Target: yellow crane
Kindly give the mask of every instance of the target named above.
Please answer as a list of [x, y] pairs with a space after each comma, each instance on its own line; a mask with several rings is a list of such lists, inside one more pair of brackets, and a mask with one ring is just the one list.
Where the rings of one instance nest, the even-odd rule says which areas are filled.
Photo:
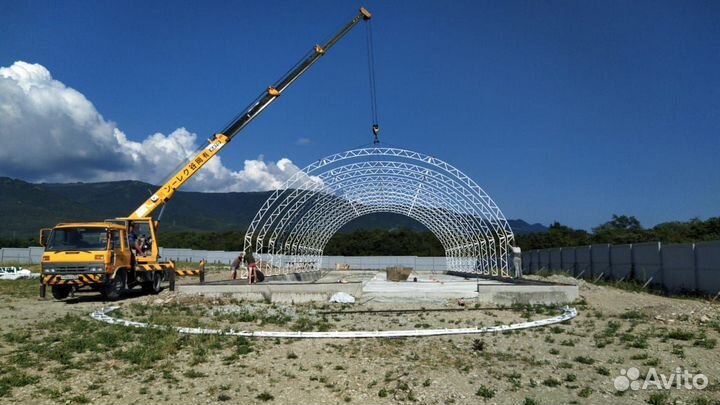
[[128, 216], [104, 221], [81, 223], [63, 223], [40, 231], [40, 242], [45, 248], [41, 263], [42, 268], [40, 296], [44, 298], [46, 286], [50, 286], [54, 299], [64, 299], [75, 289], [87, 288], [100, 292], [109, 299], [117, 299], [125, 289], [140, 285], [145, 292], [156, 293], [160, 291], [162, 281], [175, 276], [175, 262], [160, 258], [157, 235], [162, 208], [157, 220], [153, 220], [152, 215], [156, 209], [166, 204], [180, 188], [242, 130], [274, 101], [296, 80], [344, 36], [361, 21], [371, 19], [373, 15], [364, 8], [360, 8], [359, 13], [328, 41], [322, 45], [316, 45], [313, 51], [276, 83], [265, 90], [240, 114], [225, 128], [214, 136], [153, 194]]

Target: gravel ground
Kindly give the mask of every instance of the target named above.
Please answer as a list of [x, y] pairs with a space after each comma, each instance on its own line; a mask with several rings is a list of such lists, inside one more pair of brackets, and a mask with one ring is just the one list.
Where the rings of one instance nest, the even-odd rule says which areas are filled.
[[[63, 302], [36, 300], [37, 280], [0, 283], [0, 403], [16, 404], [253, 403], [374, 403], [462, 404], [495, 403], [546, 404], [653, 403], [720, 404], [720, 324], [719, 305], [708, 300], [671, 298], [580, 282], [579, 317], [567, 323], [539, 329], [485, 335], [399, 339], [309, 340], [246, 339], [216, 336], [197, 337], [105, 325], [89, 319], [88, 313], [107, 304], [93, 294]], [[456, 301], [422, 307], [407, 304], [367, 304], [349, 306], [322, 304], [289, 306], [177, 297], [166, 290], [157, 296], [132, 295], [119, 302], [121, 317], [181, 326], [204, 326], [253, 330], [363, 330], [462, 327], [501, 324], [548, 317], [558, 313], [555, 308], [477, 308], [469, 301], [461, 308]], [[677, 368], [706, 375], [710, 384], [704, 389], [636, 390], [618, 391], [613, 383], [623, 369], [638, 368], [642, 378], [653, 368], [669, 377]], [[547, 281], [577, 282], [566, 277], [552, 275]]]

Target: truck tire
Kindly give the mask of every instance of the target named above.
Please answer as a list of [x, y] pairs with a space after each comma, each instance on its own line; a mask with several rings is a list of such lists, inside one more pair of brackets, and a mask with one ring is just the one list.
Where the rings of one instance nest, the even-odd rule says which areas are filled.
[[162, 278], [161, 276], [161, 272], [155, 270], [152, 274], [152, 281], [143, 282], [141, 286], [142, 286], [142, 291], [147, 294], [158, 294], [161, 290], [161, 282]]
[[126, 274], [125, 270], [117, 270], [114, 278], [108, 282], [110, 284], [105, 285], [102, 291], [103, 296], [109, 300], [116, 300], [120, 298], [125, 289], [126, 283]]
[[68, 285], [54, 285], [51, 289], [53, 298], [57, 300], [61, 300], [67, 298], [69, 295], [71, 291], [72, 287]]

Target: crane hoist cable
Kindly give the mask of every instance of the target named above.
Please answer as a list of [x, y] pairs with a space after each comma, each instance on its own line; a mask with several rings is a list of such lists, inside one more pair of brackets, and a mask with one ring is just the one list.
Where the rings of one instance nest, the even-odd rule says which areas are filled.
[[375, 69], [373, 40], [371, 20], [367, 19], [366, 21], [366, 37], [367, 43], [368, 65], [368, 69], [370, 89], [370, 101], [372, 120], [372, 130], [374, 138], [373, 144], [378, 144], [379, 142], [378, 136], [379, 132], [377, 100], [376, 91]]

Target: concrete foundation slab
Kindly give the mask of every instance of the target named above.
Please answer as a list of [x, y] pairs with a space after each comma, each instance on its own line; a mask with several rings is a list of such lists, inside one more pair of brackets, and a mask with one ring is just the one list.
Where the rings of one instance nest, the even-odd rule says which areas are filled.
[[[478, 279], [468, 279], [447, 274], [432, 274], [424, 272], [415, 272], [411, 274], [408, 281], [400, 282], [387, 281], [385, 271], [356, 273], [334, 272], [327, 274], [318, 282], [284, 282], [274, 281], [251, 285], [239, 282], [178, 285], [178, 294], [200, 295], [212, 298], [225, 298], [290, 303], [299, 303], [313, 301], [327, 302], [334, 293], [343, 292], [352, 295], [360, 302], [439, 303], [462, 298], [469, 302], [509, 306], [515, 304], [548, 305], [573, 303], [578, 297], [578, 286], [531, 282], [522, 282], [512, 283], [498, 280]], [[324, 282], [324, 280], [342, 280], [343, 282]]]

